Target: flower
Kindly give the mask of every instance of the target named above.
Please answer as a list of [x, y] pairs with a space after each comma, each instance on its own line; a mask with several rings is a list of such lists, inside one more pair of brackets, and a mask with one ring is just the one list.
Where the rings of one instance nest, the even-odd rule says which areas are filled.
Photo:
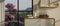
[[15, 7], [12, 3], [8, 3], [8, 4], [4, 6], [9, 9], [13, 9]]

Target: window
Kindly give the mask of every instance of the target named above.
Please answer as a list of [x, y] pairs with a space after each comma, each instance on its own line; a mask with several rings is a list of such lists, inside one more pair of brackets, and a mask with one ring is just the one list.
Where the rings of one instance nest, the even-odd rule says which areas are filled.
[[5, 0], [5, 25], [8, 26], [24, 26], [24, 20], [25, 14], [26, 16], [31, 14], [32, 16], [32, 0]]
[[18, 4], [19, 3], [18, 0], [5, 0], [5, 26], [23, 26], [24, 22], [24, 19], [20, 18], [19, 16], [19, 12], [18, 9], [19, 11]]
[[27, 15], [31, 15], [32, 17], [32, 0], [19, 0], [20, 4], [19, 2], [19, 12], [20, 10], [19, 14], [20, 12], [20, 17], [30, 17]]

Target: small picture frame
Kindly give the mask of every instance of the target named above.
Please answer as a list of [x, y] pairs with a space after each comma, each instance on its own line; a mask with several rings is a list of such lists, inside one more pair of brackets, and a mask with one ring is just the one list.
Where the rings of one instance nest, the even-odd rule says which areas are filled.
[[36, 19], [38, 18], [32, 19], [34, 18], [31, 18], [23, 20], [25, 21], [25, 24], [24, 22], [25, 26], [55, 26], [55, 19], [53, 18], [40, 18]]
[[40, 0], [40, 6], [42, 7], [46, 7], [44, 6], [48, 7], [49, 1], [50, 0]]
[[40, 0], [40, 7], [44, 7], [43, 8], [47, 7], [54, 8], [59, 6], [58, 0]]

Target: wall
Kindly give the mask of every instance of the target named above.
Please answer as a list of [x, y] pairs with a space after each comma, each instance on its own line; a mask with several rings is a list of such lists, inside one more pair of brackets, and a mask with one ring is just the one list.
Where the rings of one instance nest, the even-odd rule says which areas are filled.
[[[59, 6], [59, 7], [53, 9], [47, 10], [47, 14], [48, 14], [50, 18], [55, 18], [55, 21], [58, 20], [59, 20], [59, 22], [56, 22], [55, 25], [56, 26], [60, 26], [59, 23], [60, 25], [60, 5]], [[34, 5], [38, 3], [39, 0], [32, 0], [35, 2], [33, 3]], [[60, 4], [60, 1], [59, 3]]]
[[60, 26], [59, 23], [60, 25], [60, 1], [59, 3], [59, 7], [57, 8], [52, 9], [47, 11], [48, 14], [50, 18], [55, 18], [55, 21], [59, 20], [59, 22], [56, 22], [56, 26]]
[[[0, 26], [2, 26], [4, 23], [5, 18], [4, 15], [5, 17], [4, 10], [4, 2], [0, 2]], [[2, 0], [0, 0], [0, 1], [1, 1]]]

